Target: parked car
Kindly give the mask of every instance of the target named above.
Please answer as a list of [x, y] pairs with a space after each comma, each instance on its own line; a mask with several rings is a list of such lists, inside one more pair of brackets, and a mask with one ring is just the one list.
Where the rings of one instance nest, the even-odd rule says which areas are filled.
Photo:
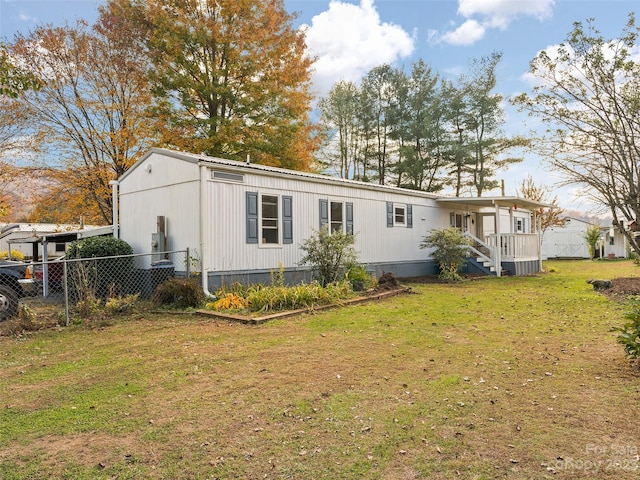
[[34, 283], [31, 270], [29, 264], [20, 261], [8, 260], [0, 260], [0, 321], [5, 320], [15, 315], [17, 312], [19, 300], [24, 296], [26, 292], [33, 289]]
[[52, 290], [61, 290], [63, 281], [64, 269], [63, 260], [64, 262], [64, 256], [48, 262], [46, 264], [42, 263], [35, 264], [33, 275], [34, 280], [41, 285], [44, 277], [44, 266], [46, 265], [47, 269], [47, 275], [49, 287]]

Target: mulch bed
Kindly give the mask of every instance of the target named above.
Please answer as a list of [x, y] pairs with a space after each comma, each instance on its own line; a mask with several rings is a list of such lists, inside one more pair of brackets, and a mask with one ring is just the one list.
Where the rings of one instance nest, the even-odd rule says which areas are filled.
[[[429, 284], [433, 283], [442, 284], [452, 283], [451, 281], [442, 279], [437, 275], [424, 275], [424, 276], [404, 278], [399, 279], [403, 282], [419, 284]], [[485, 279], [490, 277], [484, 274], [477, 273], [479, 274], [460, 274], [464, 281], [468, 281]]]

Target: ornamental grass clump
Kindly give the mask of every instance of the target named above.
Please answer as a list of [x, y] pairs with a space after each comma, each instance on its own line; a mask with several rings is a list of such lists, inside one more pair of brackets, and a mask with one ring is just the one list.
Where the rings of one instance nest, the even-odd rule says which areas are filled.
[[261, 312], [291, 310], [310, 308], [319, 305], [338, 303], [354, 295], [351, 283], [347, 280], [329, 284], [324, 287], [317, 281], [306, 284], [287, 286], [282, 285], [277, 282], [273, 285], [266, 285], [260, 284], [239, 288], [233, 291], [228, 287], [217, 292], [218, 301], [207, 303], [206, 308], [218, 311], [234, 311]]
[[324, 286], [317, 282], [292, 286], [256, 286], [249, 289], [246, 299], [249, 310], [254, 312], [261, 311], [269, 311], [288, 310], [304, 308], [310, 308], [317, 305], [336, 303], [352, 295], [351, 284], [347, 281], [343, 281]]

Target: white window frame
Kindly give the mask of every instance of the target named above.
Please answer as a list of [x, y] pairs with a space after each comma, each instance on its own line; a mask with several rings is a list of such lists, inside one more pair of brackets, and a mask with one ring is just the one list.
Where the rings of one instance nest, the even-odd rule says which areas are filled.
[[[276, 194], [266, 193], [259, 193], [259, 236], [260, 240], [259, 245], [263, 247], [274, 247], [282, 245], [282, 229], [281, 206], [281, 196]], [[276, 199], [275, 210], [276, 208], [276, 217], [275, 217], [276, 224], [275, 228], [268, 228], [265, 230], [276, 230], [277, 242], [265, 242], [266, 239], [263, 233], [265, 229], [264, 204], [265, 206], [264, 197], [272, 197]], [[268, 218], [269, 220], [273, 220], [274, 218]]]
[[[393, 214], [394, 226], [407, 226], [407, 209], [406, 204], [399, 204], [393, 203]], [[398, 221], [399, 211], [401, 211], [402, 221]]]
[[334, 229], [334, 223], [338, 223], [333, 219], [333, 205], [340, 205], [340, 227], [339, 231], [344, 234], [345, 228], [345, 202], [341, 201], [335, 201], [329, 200], [328, 207], [328, 218], [329, 234], [339, 230]]
[[460, 230], [466, 229], [466, 218], [464, 214], [457, 212], [451, 212], [450, 215], [450, 227], [454, 228], [458, 228]]

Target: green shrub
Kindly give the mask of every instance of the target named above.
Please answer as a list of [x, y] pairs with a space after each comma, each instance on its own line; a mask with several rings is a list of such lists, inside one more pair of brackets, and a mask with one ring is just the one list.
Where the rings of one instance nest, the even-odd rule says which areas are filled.
[[67, 252], [68, 258], [85, 258], [106, 257], [124, 255], [130, 255], [134, 252], [132, 248], [126, 241], [109, 236], [96, 236], [78, 240], [72, 242]]
[[102, 308], [102, 300], [96, 297], [90, 292], [83, 292], [84, 296], [80, 297], [76, 304], [75, 308], [75, 312], [79, 319], [92, 319], [93, 317], [97, 317]]
[[584, 240], [587, 244], [591, 260], [595, 257], [597, 250], [597, 246], [600, 240], [601, 234], [601, 228], [596, 225], [590, 225], [586, 230], [583, 235]]
[[364, 290], [373, 287], [376, 282], [374, 277], [369, 273], [364, 265], [355, 263], [357, 264], [346, 265], [345, 277], [351, 284], [353, 289], [357, 291]]
[[67, 252], [67, 258], [80, 260], [69, 263], [69, 278], [73, 297], [78, 301], [88, 300], [93, 301], [92, 297], [102, 299], [129, 294], [129, 284], [132, 280], [134, 262], [131, 256], [133, 249], [127, 242], [113, 237], [97, 236], [74, 241], [70, 246]]
[[637, 358], [640, 357], [640, 308], [635, 311], [627, 314], [625, 318], [629, 320], [623, 327], [615, 327], [610, 330], [620, 333], [617, 338], [618, 343], [622, 344], [627, 355], [633, 358]]
[[205, 300], [205, 295], [200, 285], [192, 279], [173, 277], [158, 286], [154, 292], [152, 300], [155, 304], [169, 306], [180, 309], [191, 308], [196, 308], [202, 305]]
[[357, 253], [353, 247], [355, 239], [353, 235], [339, 231], [329, 232], [328, 226], [324, 226], [311, 237], [304, 241], [301, 247], [305, 254], [299, 265], [311, 265], [315, 278], [323, 286], [343, 279], [347, 266], [352, 265], [357, 263]]
[[139, 297], [139, 294], [132, 294], [134, 295], [129, 295], [113, 297], [107, 299], [105, 303], [104, 308], [107, 313], [112, 316], [117, 315], [127, 314], [133, 312], [136, 303]]
[[432, 254], [439, 266], [440, 270], [440, 278], [449, 281], [458, 281], [462, 279], [458, 272], [465, 265], [470, 243], [469, 239], [458, 229], [453, 227], [443, 229], [434, 229], [425, 237], [419, 248], [434, 248]]

